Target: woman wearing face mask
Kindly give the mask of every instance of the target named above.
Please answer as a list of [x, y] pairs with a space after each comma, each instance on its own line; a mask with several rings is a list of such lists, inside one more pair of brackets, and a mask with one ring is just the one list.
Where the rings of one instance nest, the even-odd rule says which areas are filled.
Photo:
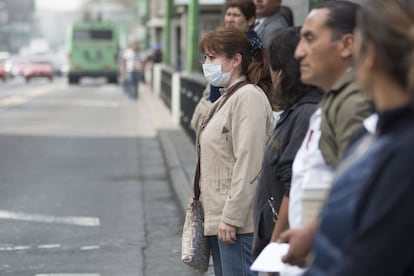
[[307, 132], [310, 117], [315, 110], [321, 98], [322, 94], [319, 89], [303, 84], [300, 80], [300, 70], [299, 61], [294, 58], [294, 53], [300, 38], [300, 27], [291, 27], [276, 32], [269, 48], [270, 69], [277, 102], [283, 111], [274, 129], [271, 137], [266, 144], [261, 173], [255, 196], [254, 213], [255, 229], [253, 247], [253, 254], [255, 258], [270, 241], [276, 241], [280, 232], [288, 228], [287, 213], [293, 160]]
[[264, 92], [257, 84], [251, 81], [256, 77], [251, 73], [259, 65], [251, 60], [251, 48], [250, 43], [243, 31], [230, 27], [223, 27], [205, 34], [200, 43], [200, 49], [205, 55], [203, 70], [205, 77], [210, 84], [223, 87], [220, 91], [222, 95], [213, 105], [197, 134], [197, 148], [199, 156], [199, 184], [201, 193], [200, 200], [204, 209], [205, 220], [204, 233], [209, 239], [214, 265], [215, 275], [258, 275], [250, 270], [252, 259], [251, 251], [253, 228], [253, 199], [263, 155], [263, 148], [273, 125], [272, 109]]
[[[272, 110], [279, 111], [279, 107], [274, 104], [274, 100], [271, 93], [271, 79], [269, 71], [267, 68], [269, 68], [268, 59], [264, 58], [263, 44], [261, 40], [253, 29], [254, 23], [256, 18], [255, 5], [252, 0], [234, 0], [227, 2], [224, 8], [224, 27], [233, 27], [238, 29], [245, 33], [251, 44], [251, 57], [257, 65], [254, 68], [255, 72], [251, 74], [252, 78], [252, 82], [257, 83], [267, 96], [272, 106]], [[208, 83], [208, 84], [203, 94], [203, 97], [200, 101], [195, 110], [191, 120], [191, 126], [196, 132], [199, 127], [208, 110], [212, 103], [216, 101], [220, 96], [219, 87]]]

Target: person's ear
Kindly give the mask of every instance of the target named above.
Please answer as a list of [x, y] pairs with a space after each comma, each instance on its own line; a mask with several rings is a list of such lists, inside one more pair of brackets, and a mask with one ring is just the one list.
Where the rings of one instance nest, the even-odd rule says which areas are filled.
[[377, 56], [379, 52], [377, 50], [371, 42], [367, 42], [365, 48], [365, 50], [363, 56], [364, 62], [367, 69], [372, 70], [376, 67], [374, 66], [381, 66], [381, 58], [377, 58], [379, 57]]
[[234, 55], [233, 60], [233, 68], [235, 68], [241, 65], [242, 61], [242, 57], [240, 53], [238, 53]]
[[345, 59], [348, 59], [352, 57], [354, 50], [355, 45], [354, 36], [353, 34], [346, 34], [341, 37], [340, 45], [341, 57]]

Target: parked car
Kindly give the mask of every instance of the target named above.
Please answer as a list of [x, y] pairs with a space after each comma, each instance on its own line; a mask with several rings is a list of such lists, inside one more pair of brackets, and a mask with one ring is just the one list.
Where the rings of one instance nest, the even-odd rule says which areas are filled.
[[53, 79], [54, 73], [54, 69], [52, 63], [47, 60], [32, 60], [27, 63], [23, 69], [23, 77], [25, 78], [26, 82], [28, 82], [33, 78], [37, 77], [41, 77], [48, 78], [51, 82]]
[[10, 54], [8, 52], [0, 51], [0, 79], [4, 80], [3, 81], [3, 82], [7, 80], [7, 72], [5, 66], [6, 61], [7, 61], [10, 56]]
[[0, 78], [3, 82], [6, 81], [7, 77], [7, 72], [6, 72], [4, 64], [0, 63]]

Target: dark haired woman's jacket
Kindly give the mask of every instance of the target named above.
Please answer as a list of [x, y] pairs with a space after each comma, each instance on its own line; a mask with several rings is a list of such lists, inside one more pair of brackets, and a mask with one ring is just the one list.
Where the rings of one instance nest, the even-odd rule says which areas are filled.
[[272, 210], [269, 204], [269, 198], [276, 212], [279, 210], [283, 197], [289, 195], [290, 186], [292, 174], [292, 164], [297, 151], [300, 147], [307, 131], [310, 117], [316, 109], [322, 95], [321, 90], [315, 89], [307, 93], [299, 99], [292, 106], [282, 113], [276, 125], [272, 135], [266, 145], [264, 156], [262, 164], [262, 169], [256, 191], [254, 207], [254, 219], [255, 227], [253, 245], [253, 254], [255, 258], [270, 241], [275, 223], [273, 220], [273, 215]]

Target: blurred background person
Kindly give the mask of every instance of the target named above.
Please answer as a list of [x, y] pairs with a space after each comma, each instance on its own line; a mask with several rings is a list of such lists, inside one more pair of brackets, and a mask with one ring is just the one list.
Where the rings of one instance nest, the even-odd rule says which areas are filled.
[[140, 51], [138, 42], [134, 42], [122, 53], [120, 72], [121, 79], [125, 80], [123, 86], [125, 91], [130, 98], [137, 99], [139, 95], [139, 83], [143, 75], [146, 58]]
[[282, 0], [253, 0], [256, 7], [256, 14], [257, 18], [256, 23], [254, 29], [262, 40], [265, 48], [269, 47], [274, 35], [275, 31], [279, 29], [288, 27], [288, 24], [285, 18], [282, 14], [280, 10], [282, 4]]

